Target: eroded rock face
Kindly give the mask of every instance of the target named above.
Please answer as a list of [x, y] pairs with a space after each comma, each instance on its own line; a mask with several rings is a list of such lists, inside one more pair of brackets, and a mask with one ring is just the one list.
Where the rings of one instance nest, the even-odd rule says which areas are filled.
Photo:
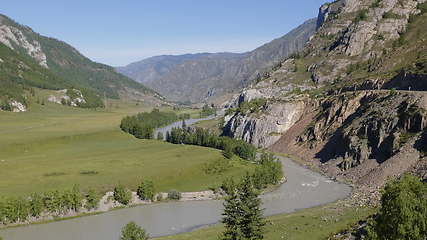
[[27, 54], [36, 60], [42, 67], [48, 68], [47, 62], [47, 58], [45, 54], [42, 50], [39, 42], [35, 40], [29, 41], [22, 31], [14, 27], [6, 25], [0, 25], [0, 42], [4, 44], [13, 50], [15, 50], [15, 47], [21, 47], [26, 50]]
[[273, 144], [280, 138], [281, 134], [288, 130], [289, 128], [299, 120], [304, 112], [305, 106], [305, 102], [301, 101], [295, 102], [284, 102], [282, 103], [278, 102], [269, 104], [267, 108], [263, 110], [263, 113], [249, 115], [239, 114], [226, 118], [227, 122], [224, 132], [229, 136], [244, 140], [259, 147], [267, 147]]
[[342, 159], [338, 162], [338, 166], [344, 171], [357, 166], [369, 159], [375, 159], [378, 163], [382, 163], [397, 153], [406, 142], [413, 137], [422, 132], [427, 125], [427, 117], [426, 110], [423, 108], [424, 96], [418, 97], [406, 94], [391, 94], [383, 92], [375, 92], [373, 91], [356, 94], [342, 94], [341, 96], [328, 99], [322, 103], [320, 112], [312, 124], [299, 139], [300, 143], [307, 144], [312, 148], [319, 144], [324, 144], [324, 146], [317, 156], [322, 162], [326, 162], [332, 159]]

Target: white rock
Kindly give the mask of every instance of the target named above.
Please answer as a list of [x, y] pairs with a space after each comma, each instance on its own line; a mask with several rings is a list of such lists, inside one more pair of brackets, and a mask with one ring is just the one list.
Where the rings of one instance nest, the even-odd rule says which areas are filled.
[[13, 50], [14, 50], [13, 43], [25, 49], [29, 55], [37, 61], [42, 67], [48, 68], [47, 62], [47, 58], [44, 52], [42, 51], [40, 43], [34, 39], [31, 44], [22, 31], [14, 27], [5, 25], [0, 25], [0, 42], [4, 44]]
[[24, 104], [21, 103], [15, 100], [12, 100], [8, 103], [11, 105], [13, 113], [14, 112], [23, 112], [27, 111], [27, 109]]

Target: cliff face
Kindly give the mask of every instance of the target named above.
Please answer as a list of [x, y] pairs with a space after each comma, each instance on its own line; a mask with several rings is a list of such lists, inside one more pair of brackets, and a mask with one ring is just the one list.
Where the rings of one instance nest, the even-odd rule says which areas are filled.
[[[389, 177], [396, 176], [411, 169], [425, 153], [423, 148], [426, 125], [426, 95], [427, 45], [427, 4], [425, 0], [342, 0], [322, 6], [319, 11], [316, 33], [299, 54], [280, 63], [261, 79], [244, 90], [229, 106], [236, 109], [255, 99], [267, 99], [267, 103], [256, 113], [236, 111], [227, 116], [226, 131], [228, 135], [243, 139], [261, 147], [269, 147], [274, 150], [297, 155], [311, 164], [317, 165], [332, 176], [339, 176], [361, 184], [379, 186]], [[285, 121], [284, 125], [277, 124]]]
[[262, 75], [265, 69], [270, 67], [282, 59], [297, 51], [301, 50], [304, 45], [313, 34], [316, 28], [316, 19], [311, 19], [282, 37], [274, 40], [250, 52], [240, 54], [230, 53], [213, 53], [191, 54], [176, 56], [162, 56], [154, 57], [122, 67], [117, 68], [118, 72], [122, 73], [131, 78], [146, 85], [172, 100], [183, 102], [191, 102], [196, 103], [213, 99], [245, 87], [252, 80], [257, 78]]

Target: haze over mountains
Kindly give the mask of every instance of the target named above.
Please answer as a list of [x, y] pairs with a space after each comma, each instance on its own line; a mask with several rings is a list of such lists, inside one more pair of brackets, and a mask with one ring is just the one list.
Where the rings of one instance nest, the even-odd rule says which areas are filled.
[[196, 103], [213, 99], [242, 88], [261, 75], [275, 64], [297, 51], [302, 49], [306, 43], [316, 30], [317, 24], [317, 18], [309, 20], [282, 37], [274, 40], [252, 51], [244, 53], [208, 53], [177, 55], [176, 56], [166, 55], [153, 57], [121, 67], [116, 68], [117, 71], [149, 87], [158, 92], [170, 100], [189, 103]]

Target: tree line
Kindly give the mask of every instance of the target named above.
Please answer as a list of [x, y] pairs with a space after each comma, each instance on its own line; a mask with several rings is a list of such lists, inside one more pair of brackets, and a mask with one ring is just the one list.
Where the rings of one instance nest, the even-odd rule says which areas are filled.
[[186, 144], [193, 145], [202, 146], [219, 149], [224, 151], [224, 157], [231, 158], [233, 154], [237, 155], [243, 159], [250, 161], [255, 161], [257, 149], [252, 145], [242, 140], [239, 140], [224, 136], [218, 136], [210, 131], [202, 128], [196, 128], [187, 127], [183, 128], [174, 128], [169, 132], [166, 133], [166, 141], [175, 144]]
[[101, 196], [99, 193], [92, 189], [84, 193], [76, 186], [72, 187], [74, 188], [63, 191], [53, 191], [42, 194], [34, 193], [29, 198], [17, 197], [4, 198], [0, 199], [0, 223], [5, 225], [20, 222], [25, 222], [31, 217], [37, 218], [42, 216], [42, 214], [58, 215], [65, 214], [71, 211], [78, 212], [83, 208], [89, 210], [97, 208]]
[[189, 119], [191, 115], [187, 114], [182, 114], [178, 115], [173, 112], [162, 112], [158, 109], [154, 109], [149, 113], [145, 112], [132, 116], [128, 116], [122, 119], [120, 126], [121, 129], [126, 132], [133, 135], [137, 138], [144, 139], [154, 139], [154, 129], [170, 124], [179, 120]]

